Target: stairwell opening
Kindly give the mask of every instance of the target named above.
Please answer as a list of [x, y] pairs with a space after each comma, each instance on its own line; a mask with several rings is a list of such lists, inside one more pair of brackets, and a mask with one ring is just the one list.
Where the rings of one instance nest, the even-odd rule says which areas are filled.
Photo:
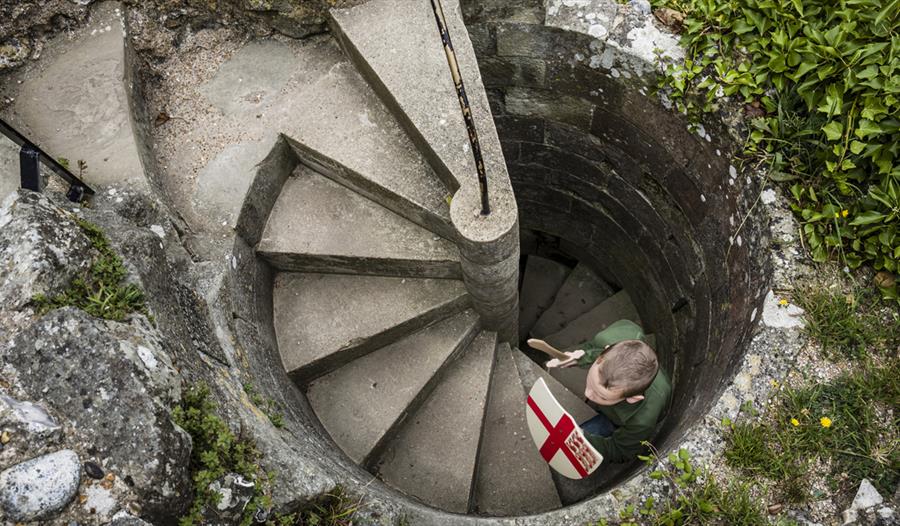
[[[519, 208], [522, 255], [550, 258], [571, 268], [585, 267], [609, 286], [611, 292], [626, 291], [647, 333], [654, 333], [662, 364], [672, 376], [675, 389], [667, 418], [654, 443], [663, 450], [675, 445], [705, 414], [732, 376], [747, 346], [771, 274], [764, 238], [765, 226], [749, 212], [759, 192], [753, 184], [736, 180], [736, 171], [729, 165], [730, 149], [723, 134], [711, 129], [709, 142], [688, 131], [685, 121], [657, 104], [638, 83], [572, 61], [572, 57], [590, 47], [592, 39], [581, 34], [536, 25], [472, 19], [467, 22], [489, 97]], [[561, 506], [533, 511], [518, 508], [498, 513], [481, 512], [478, 506], [454, 510], [373, 477], [371, 460], [381, 457], [378, 443], [367, 456], [341, 448], [321, 420], [304, 382], [295, 383], [284, 371], [274, 324], [273, 285], [280, 271], [255, 252], [274, 202], [288, 179], [309, 169], [290, 140], [284, 138], [261, 165], [238, 222], [233, 261], [236, 333], [245, 347], [258, 349], [246, 356], [256, 387], [284, 402], [287, 423], [301, 429], [303, 451], [315, 451], [340, 479], [369, 488], [371, 494], [394, 506], [414, 524], [463, 524], [496, 523], [480, 515], [520, 516], [540, 512], [530, 524], [569, 524], [594, 520], [604, 497], [586, 501], [635, 473], [635, 466], [619, 472], [599, 484], [568, 493], [558, 486]], [[457, 347], [467, 347], [474, 335], [463, 322]]]
[[[625, 290], [631, 298], [646, 332], [653, 333], [661, 363], [673, 378], [674, 390], [669, 412], [654, 442], [662, 450], [674, 445], [705, 415], [725, 385], [729, 383], [749, 343], [769, 282], [771, 268], [767, 253], [766, 226], [751, 213], [760, 188], [748, 178], [740, 180], [730, 162], [732, 147], [724, 131], [708, 129], [704, 137], [689, 129], [684, 118], [663, 107], [638, 80], [597, 68], [575, 58], [593, 45], [588, 35], [537, 25], [470, 17], [467, 21], [491, 104], [519, 209], [522, 264], [519, 275], [525, 277], [529, 256], [537, 255], [571, 267], [586, 266], [614, 291]], [[599, 494], [635, 474], [639, 464], [605, 479], [589, 493]], [[534, 305], [521, 296], [520, 312], [547, 309], [547, 305]], [[520, 349], [526, 349], [527, 329], [520, 324]]]

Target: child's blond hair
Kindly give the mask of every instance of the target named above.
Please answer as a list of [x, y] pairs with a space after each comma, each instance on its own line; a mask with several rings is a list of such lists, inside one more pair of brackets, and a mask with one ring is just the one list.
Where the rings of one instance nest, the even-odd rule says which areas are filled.
[[620, 390], [625, 398], [642, 394], [652, 383], [658, 370], [658, 362], [656, 353], [648, 344], [640, 340], [623, 340], [609, 347], [597, 359], [602, 379], [606, 388], [612, 390]]

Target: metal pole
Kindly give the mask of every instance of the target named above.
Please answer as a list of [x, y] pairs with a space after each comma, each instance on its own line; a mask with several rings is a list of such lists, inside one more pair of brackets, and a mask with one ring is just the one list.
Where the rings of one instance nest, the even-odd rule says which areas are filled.
[[475, 162], [479, 186], [481, 193], [482, 215], [490, 215], [487, 178], [483, 158], [473, 117], [456, 57], [445, 19], [440, 0], [430, 0], [434, 12], [444, 49], [454, 82], [469, 138]]
[[19, 156], [20, 166], [20, 179], [22, 188], [38, 192], [42, 191], [41, 185], [39, 163], [40, 153], [28, 143], [21, 147]]

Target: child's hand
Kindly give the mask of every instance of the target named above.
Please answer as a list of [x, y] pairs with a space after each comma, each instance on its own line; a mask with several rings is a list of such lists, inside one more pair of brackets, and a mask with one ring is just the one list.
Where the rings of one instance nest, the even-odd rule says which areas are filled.
[[547, 362], [546, 363], [547, 368], [558, 367], [564, 368], [565, 367], [569, 367], [576, 364], [578, 360], [585, 354], [585, 350], [576, 350], [569, 352], [565, 352], [565, 354], [570, 357], [567, 360], [553, 359]]

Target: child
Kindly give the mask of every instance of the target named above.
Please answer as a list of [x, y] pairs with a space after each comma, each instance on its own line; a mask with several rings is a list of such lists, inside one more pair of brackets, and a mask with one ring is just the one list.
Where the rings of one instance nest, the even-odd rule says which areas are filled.
[[[547, 363], [547, 367], [567, 367], [575, 365], [589, 369], [586, 381], [584, 396], [599, 407], [599, 414], [581, 425], [587, 439], [604, 456], [604, 462], [622, 463], [631, 461], [644, 450], [640, 442], [650, 440], [667, 405], [671, 392], [671, 385], [667, 375], [659, 366], [655, 351], [643, 341], [644, 335], [640, 327], [629, 320], [619, 320], [574, 351], [565, 353], [569, 358], [564, 360], [554, 359]], [[530, 339], [527, 344], [535, 349], [558, 355], [562, 353], [542, 340]]]

